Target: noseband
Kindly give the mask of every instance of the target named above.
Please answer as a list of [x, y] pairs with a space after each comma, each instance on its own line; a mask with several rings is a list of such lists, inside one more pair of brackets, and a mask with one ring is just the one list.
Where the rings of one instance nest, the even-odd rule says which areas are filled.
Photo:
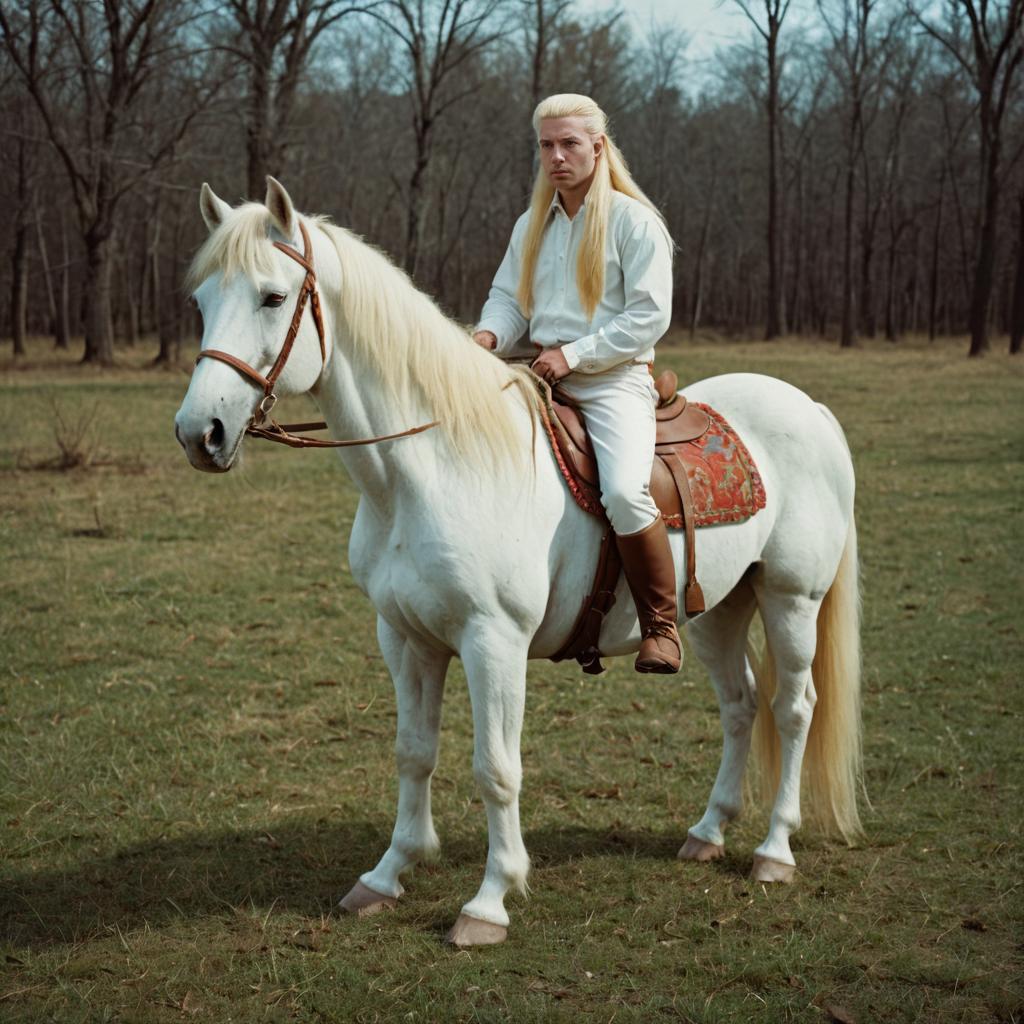
[[229, 365], [263, 391], [263, 395], [244, 431], [248, 435], [285, 444], [291, 447], [341, 447], [366, 445], [413, 435], [439, 425], [436, 421], [393, 434], [345, 441], [323, 440], [298, 436], [291, 431], [325, 430], [328, 425], [324, 421], [296, 424], [280, 424], [268, 418], [278, 399], [274, 390], [276, 383], [286, 364], [295, 342], [308, 300], [318, 336], [323, 368], [326, 364], [325, 336], [321, 308], [312, 259], [312, 245], [305, 225], [300, 220], [299, 225], [305, 251], [301, 254], [291, 245], [274, 241], [274, 246], [302, 266], [306, 273], [298, 296], [290, 325], [280, 352], [266, 376], [239, 358], [222, 350], [203, 349], [196, 358], [196, 365], [204, 358], [213, 358]]

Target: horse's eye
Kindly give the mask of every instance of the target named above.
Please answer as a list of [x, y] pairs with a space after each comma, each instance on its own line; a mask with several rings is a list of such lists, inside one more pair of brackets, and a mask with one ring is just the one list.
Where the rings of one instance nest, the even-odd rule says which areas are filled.
[[265, 307], [275, 308], [281, 306], [285, 300], [286, 295], [279, 293], [269, 293], [264, 297], [262, 305]]

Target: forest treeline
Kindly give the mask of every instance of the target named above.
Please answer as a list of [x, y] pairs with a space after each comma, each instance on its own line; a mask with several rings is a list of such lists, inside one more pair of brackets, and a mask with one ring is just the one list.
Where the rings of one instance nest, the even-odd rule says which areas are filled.
[[536, 161], [529, 114], [541, 96], [560, 91], [588, 92], [603, 106], [638, 181], [663, 212], [676, 243], [674, 321], [678, 327], [763, 335], [814, 334], [851, 346], [861, 337], [968, 333], [971, 354], [982, 354], [999, 335], [1019, 352], [1024, 331], [1024, 0], [803, 0], [721, 0], [735, 11], [736, 38], [713, 53], [667, 23], [641, 30], [620, 10], [598, 10], [578, 0], [361, 0], [3, 0], [0, 5], [0, 90], [4, 205], [0, 313], [17, 355], [29, 334], [51, 334], [59, 347], [82, 335], [85, 360], [104, 364], [148, 333], [160, 338], [159, 360], [171, 362], [200, 329], [181, 287], [189, 259], [205, 232], [197, 209], [198, 187], [205, 180], [226, 200], [262, 199], [266, 173], [281, 178], [303, 211], [325, 213], [382, 248], [455, 317], [475, 320], [516, 218], [527, 204]]

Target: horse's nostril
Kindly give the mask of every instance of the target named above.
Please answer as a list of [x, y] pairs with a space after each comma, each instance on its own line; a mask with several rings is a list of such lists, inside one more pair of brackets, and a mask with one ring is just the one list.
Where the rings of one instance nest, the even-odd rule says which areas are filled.
[[224, 427], [222, 422], [215, 417], [212, 422], [212, 426], [210, 430], [206, 432], [203, 439], [205, 447], [209, 450], [217, 449], [223, 444], [224, 438]]

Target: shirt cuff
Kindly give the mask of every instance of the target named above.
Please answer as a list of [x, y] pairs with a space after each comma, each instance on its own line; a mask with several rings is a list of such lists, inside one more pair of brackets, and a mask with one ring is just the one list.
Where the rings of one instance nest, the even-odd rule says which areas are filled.
[[483, 320], [474, 327], [471, 333], [476, 333], [482, 331], [488, 331], [492, 333], [497, 340], [493, 351], [497, 352], [501, 350], [507, 333], [501, 329], [506, 325], [494, 319], [490, 320]]
[[585, 373], [592, 373], [598, 370], [595, 358], [595, 338], [592, 334], [560, 347], [571, 370], [578, 370]]

